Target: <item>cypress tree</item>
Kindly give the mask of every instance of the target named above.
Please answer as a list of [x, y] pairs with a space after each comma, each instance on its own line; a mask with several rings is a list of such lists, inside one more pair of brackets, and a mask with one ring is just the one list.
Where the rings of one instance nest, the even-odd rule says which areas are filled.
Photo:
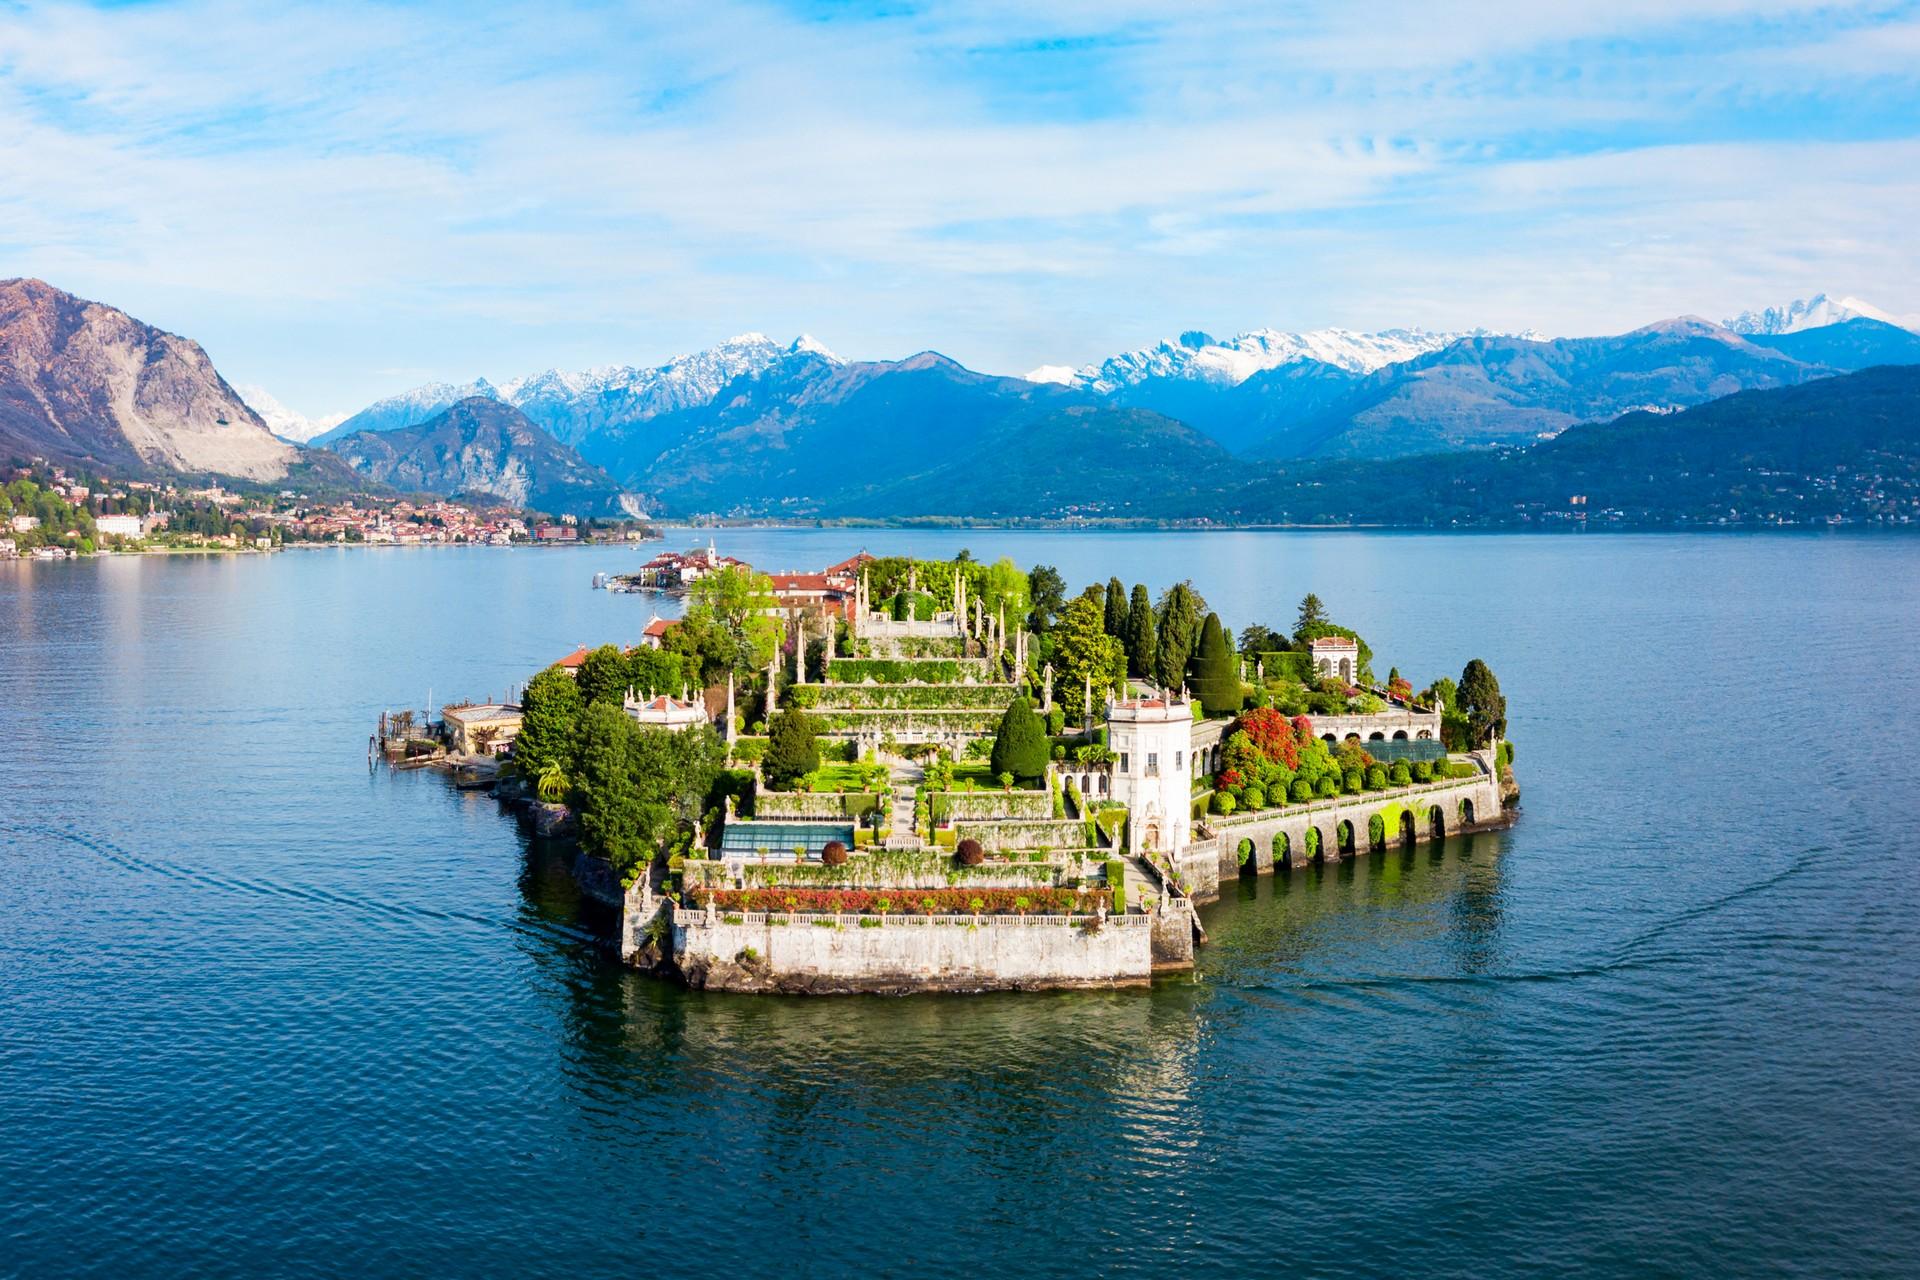
[[1132, 590], [1124, 640], [1128, 655], [1129, 674], [1136, 679], [1151, 679], [1154, 674], [1157, 645], [1154, 616], [1146, 588], [1143, 584], [1136, 584]]
[[1163, 592], [1159, 607], [1154, 674], [1157, 683], [1169, 690], [1177, 690], [1185, 680], [1189, 661], [1193, 653], [1201, 625], [1204, 602], [1188, 583], [1181, 582]]
[[1229, 647], [1218, 614], [1208, 613], [1202, 626], [1198, 645], [1192, 664], [1193, 688], [1208, 715], [1239, 714], [1244, 702], [1235, 656]]
[[1021, 780], [1036, 779], [1045, 773], [1050, 754], [1050, 745], [1043, 726], [1027, 697], [1017, 697], [1008, 706], [999, 723], [990, 757], [990, 769], [995, 774], [1008, 773]]
[[1105, 602], [1104, 629], [1108, 635], [1125, 640], [1128, 613], [1126, 589], [1116, 576], [1110, 580], [1106, 587]]

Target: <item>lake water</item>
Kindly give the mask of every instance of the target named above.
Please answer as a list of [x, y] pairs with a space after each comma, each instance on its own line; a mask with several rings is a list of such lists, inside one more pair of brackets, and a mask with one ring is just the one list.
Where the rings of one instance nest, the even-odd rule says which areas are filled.
[[1484, 657], [1509, 695], [1524, 809], [1512, 831], [1232, 887], [1203, 917], [1213, 939], [1195, 976], [1123, 993], [811, 1000], [695, 994], [611, 966], [586, 932], [570, 881], [488, 798], [365, 765], [366, 740], [380, 708], [496, 695], [577, 644], [634, 639], [658, 603], [588, 589], [593, 573], [631, 568], [654, 549], [300, 551], [0, 567], [0, 1274], [637, 1275], [1037, 1274], [1880, 1275], [1920, 1273], [1920, 788], [1913, 777], [1920, 712], [1920, 540], [1790, 536], [1444, 537], [1350, 534], [1078, 534], [805, 531], [724, 533], [721, 548], [768, 569], [817, 567], [862, 547], [1055, 563], [1071, 582], [1193, 579], [1229, 624], [1285, 624], [1308, 589], [1418, 684]]

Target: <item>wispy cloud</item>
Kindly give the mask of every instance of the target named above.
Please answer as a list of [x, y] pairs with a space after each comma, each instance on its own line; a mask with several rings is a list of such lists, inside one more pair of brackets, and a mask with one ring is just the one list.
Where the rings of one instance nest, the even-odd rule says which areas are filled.
[[976, 2], [936, 7], [726, 3], [632, 8], [283, 6], [204, 2], [123, 7], [0, 3], [0, 273], [35, 273], [204, 340], [222, 367], [311, 412], [351, 406], [391, 389], [397, 366], [448, 378], [660, 358], [745, 328], [820, 334], [845, 353], [884, 356], [931, 346], [994, 370], [1083, 360], [1190, 325], [1530, 325], [1566, 333], [1616, 329], [1678, 311], [1725, 312], [1818, 288], [1857, 292], [1897, 311], [1920, 309], [1915, 161], [1920, 158], [1920, 17], [1913, 6], [1756, 1], [1323, 5]]

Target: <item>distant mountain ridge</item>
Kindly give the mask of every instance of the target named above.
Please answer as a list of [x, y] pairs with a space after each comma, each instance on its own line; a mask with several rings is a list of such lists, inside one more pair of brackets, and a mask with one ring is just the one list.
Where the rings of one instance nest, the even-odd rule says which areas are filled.
[[1759, 310], [1749, 310], [1724, 322], [1725, 328], [1747, 335], [1781, 335], [1802, 332], [1861, 318], [1911, 330], [1920, 330], [1920, 315], [1897, 317], [1852, 296], [1833, 299], [1823, 292], [1809, 298]]
[[641, 505], [604, 473], [511, 406], [481, 395], [463, 398], [422, 424], [380, 432], [358, 432], [334, 442], [330, 448], [358, 473], [393, 488], [474, 497], [491, 496], [512, 505], [555, 514], [616, 517], [644, 515]]

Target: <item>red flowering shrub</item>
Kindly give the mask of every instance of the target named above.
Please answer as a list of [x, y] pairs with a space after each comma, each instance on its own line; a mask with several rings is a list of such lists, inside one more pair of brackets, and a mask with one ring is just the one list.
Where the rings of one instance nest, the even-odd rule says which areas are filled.
[[824, 889], [780, 887], [743, 890], [694, 889], [690, 894], [694, 906], [704, 909], [710, 902], [718, 911], [747, 912], [846, 914], [874, 913], [962, 915], [983, 914], [1094, 914], [1102, 903], [1111, 903], [1110, 892], [1104, 888], [1086, 890], [1040, 887], [997, 889], [985, 888], [908, 890]]
[[1243, 776], [1238, 770], [1229, 768], [1222, 771], [1216, 778], [1216, 787], [1221, 790], [1232, 791], [1241, 788], [1244, 782]]
[[1283, 763], [1290, 769], [1297, 766], [1297, 743], [1291, 726], [1286, 718], [1277, 711], [1270, 708], [1260, 708], [1246, 713], [1238, 723], [1238, 731], [1245, 732], [1261, 755], [1268, 760]]

